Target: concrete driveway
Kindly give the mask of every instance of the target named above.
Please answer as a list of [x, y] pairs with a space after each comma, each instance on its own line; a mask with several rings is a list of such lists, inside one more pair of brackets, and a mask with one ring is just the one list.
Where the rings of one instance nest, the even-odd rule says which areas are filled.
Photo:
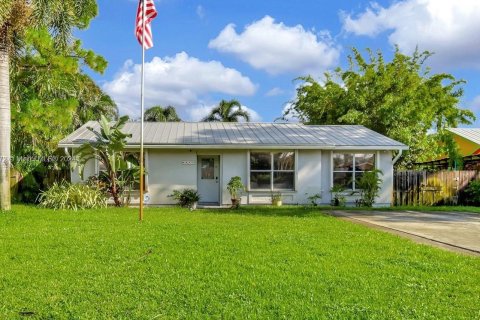
[[355, 222], [378, 227], [387, 231], [394, 231], [393, 233], [409, 237], [419, 242], [432, 244], [456, 251], [468, 251], [475, 254], [480, 254], [480, 214], [440, 212], [397, 211], [350, 211], [332, 211], [333, 215], [342, 217]]

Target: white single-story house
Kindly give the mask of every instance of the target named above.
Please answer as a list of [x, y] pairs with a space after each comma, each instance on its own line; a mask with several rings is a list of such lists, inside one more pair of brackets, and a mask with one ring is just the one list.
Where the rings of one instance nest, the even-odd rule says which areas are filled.
[[[148, 205], [166, 205], [175, 203], [169, 196], [174, 189], [192, 188], [197, 189], [201, 196], [200, 204], [227, 205], [232, 202], [226, 187], [232, 177], [239, 176], [247, 187], [241, 199], [243, 204], [270, 204], [272, 193], [281, 193], [284, 204], [308, 204], [308, 197], [317, 194], [321, 195], [320, 203], [328, 204], [331, 200], [330, 188], [335, 184], [344, 186], [348, 202], [354, 202], [357, 196], [354, 178], [366, 171], [378, 168], [383, 172], [381, 190], [375, 204], [381, 206], [390, 206], [392, 201], [393, 177], [394, 154], [400, 155], [408, 146], [361, 126], [355, 125], [305, 125], [297, 123], [228, 123], [214, 122], [200, 123], [178, 122], [146, 122], [144, 128], [144, 135], [146, 178], [146, 191], [149, 195]], [[98, 122], [89, 122], [58, 143], [60, 148], [66, 148], [70, 155], [81, 145], [95, 137], [86, 127], [99, 128]], [[122, 131], [133, 135], [128, 140], [127, 149], [138, 153], [140, 141], [140, 122], [128, 122]], [[98, 173], [100, 166], [92, 160], [86, 167], [84, 174], [85, 179]], [[72, 172], [72, 183], [82, 181], [78, 172]]]

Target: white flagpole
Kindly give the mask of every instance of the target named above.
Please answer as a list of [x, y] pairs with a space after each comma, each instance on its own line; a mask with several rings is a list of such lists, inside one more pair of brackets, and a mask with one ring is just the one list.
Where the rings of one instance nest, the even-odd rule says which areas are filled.
[[140, 197], [139, 216], [139, 220], [142, 221], [143, 219], [144, 193], [144, 138], [144, 92], [145, 74], [144, 70], [145, 58], [145, 46], [144, 48], [145, 41], [146, 9], [146, 1], [142, 0], [142, 55], [141, 78], [141, 117], [140, 140]]

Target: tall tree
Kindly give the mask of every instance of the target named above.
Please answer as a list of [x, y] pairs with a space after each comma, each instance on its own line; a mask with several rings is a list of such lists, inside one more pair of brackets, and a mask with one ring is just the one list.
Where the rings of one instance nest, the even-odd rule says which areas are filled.
[[[3, 0], [0, 4], [0, 133], [2, 137], [0, 141], [0, 167], [0, 210], [10, 210], [10, 157], [11, 115], [9, 78], [10, 70], [10, 65], [15, 66], [19, 57], [23, 57], [26, 30], [33, 30], [37, 31], [48, 30], [48, 35], [53, 40], [55, 51], [64, 55], [74, 57], [78, 54], [82, 55], [82, 59], [88, 66], [96, 68], [100, 71], [104, 69], [106, 64], [95, 56], [93, 52], [81, 50], [79, 41], [73, 41], [72, 36], [73, 29], [85, 29], [97, 13], [96, 0]], [[51, 61], [44, 61], [47, 67]]]
[[246, 122], [250, 121], [250, 115], [247, 111], [242, 109], [242, 105], [239, 101], [235, 100], [225, 101], [227, 100], [221, 100], [218, 106], [212, 109], [209, 115], [203, 119], [203, 121], [212, 122], [239, 122], [240, 118], [243, 118]]
[[[400, 164], [409, 168], [413, 163], [433, 158], [451, 144], [438, 142], [446, 137], [446, 128], [469, 123], [475, 118], [471, 111], [458, 108], [458, 104], [463, 92], [461, 86], [465, 81], [455, 79], [451, 74], [432, 74], [430, 69], [425, 66], [425, 61], [432, 55], [428, 52], [416, 52], [411, 56], [403, 55], [397, 48], [391, 62], [386, 62], [381, 52], [374, 53], [368, 50], [369, 56], [367, 60], [356, 48], [349, 58], [350, 64], [347, 70], [338, 69], [332, 74], [326, 74], [324, 81], [320, 82], [309, 76], [298, 78], [304, 82], [297, 90], [297, 96], [291, 107], [283, 116], [294, 114], [303, 122], [309, 124], [359, 124], [404, 143], [411, 148], [405, 153]], [[437, 131], [435, 136], [430, 134]]]
[[145, 121], [154, 122], [178, 122], [182, 121], [178, 115], [174, 107], [172, 106], [167, 106], [165, 109], [161, 106], [154, 106], [145, 111], [144, 118]]

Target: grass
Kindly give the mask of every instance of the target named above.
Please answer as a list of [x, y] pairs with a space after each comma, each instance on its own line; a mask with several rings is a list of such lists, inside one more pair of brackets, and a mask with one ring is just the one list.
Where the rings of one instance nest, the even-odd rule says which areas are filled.
[[348, 319], [463, 319], [480, 318], [480, 259], [456, 254], [417, 244], [407, 240], [321, 214], [318, 210], [300, 208], [248, 208], [237, 211], [213, 211], [201, 210], [194, 212], [176, 208], [146, 209], [144, 223], [138, 223], [136, 209], [110, 209], [79, 212], [57, 212], [25, 206], [15, 206], [13, 212], [0, 214], [0, 319], [30, 318], [39, 319], [99, 319], [256, 318], [317, 319], [325, 318]]

